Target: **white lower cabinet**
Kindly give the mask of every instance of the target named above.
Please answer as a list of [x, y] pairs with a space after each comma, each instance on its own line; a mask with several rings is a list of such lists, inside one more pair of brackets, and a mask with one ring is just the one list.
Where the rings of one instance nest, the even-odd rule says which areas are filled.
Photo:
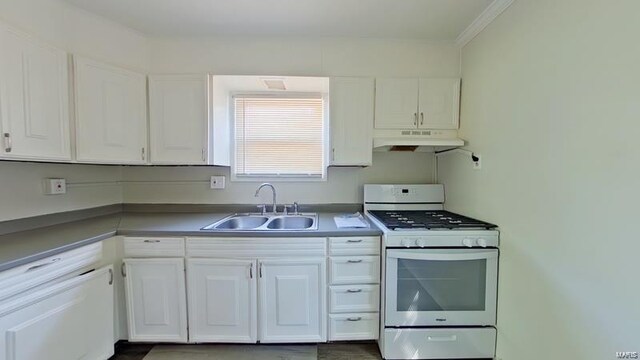
[[326, 342], [325, 294], [326, 274], [325, 258], [299, 259], [269, 259], [259, 260], [259, 287], [260, 341], [267, 343], [288, 342]]
[[104, 360], [113, 355], [114, 346], [113, 321], [114, 304], [113, 285], [113, 270], [111, 265], [70, 279], [17, 298], [0, 306], [0, 360]]
[[257, 285], [256, 260], [245, 260], [189, 258], [187, 262], [187, 280], [189, 311], [189, 342], [212, 342], [255, 343], [257, 339]]
[[379, 334], [380, 272], [380, 237], [352, 237], [350, 238], [329, 238], [329, 245], [329, 277], [329, 341], [366, 340], [377, 339]]
[[187, 342], [187, 318], [184, 258], [152, 258], [150, 259], [124, 259], [125, 267], [125, 287], [127, 302], [127, 310], [130, 341], [169, 342]]

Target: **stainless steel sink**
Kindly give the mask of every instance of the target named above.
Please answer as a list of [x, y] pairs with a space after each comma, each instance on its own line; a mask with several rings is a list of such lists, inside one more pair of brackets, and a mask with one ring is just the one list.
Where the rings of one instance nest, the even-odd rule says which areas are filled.
[[256, 216], [238, 216], [227, 219], [216, 225], [214, 229], [239, 230], [249, 230], [257, 228], [266, 223], [269, 219], [268, 217]]
[[312, 231], [318, 229], [318, 215], [315, 213], [302, 213], [295, 215], [273, 214], [245, 213], [243, 214], [233, 214], [224, 218], [213, 224], [206, 226], [201, 230], [214, 231], [263, 231], [267, 232], [280, 231]]
[[311, 228], [315, 223], [315, 219], [311, 217], [305, 216], [284, 216], [278, 217], [272, 219], [267, 226], [268, 229], [275, 230], [305, 230]]

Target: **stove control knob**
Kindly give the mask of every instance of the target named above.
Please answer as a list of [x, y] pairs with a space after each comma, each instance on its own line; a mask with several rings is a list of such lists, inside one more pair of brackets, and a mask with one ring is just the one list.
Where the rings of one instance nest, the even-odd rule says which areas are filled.
[[467, 247], [473, 247], [474, 244], [474, 240], [470, 238], [464, 238], [462, 242], [463, 245]]
[[416, 245], [416, 240], [414, 239], [409, 238], [405, 238], [401, 240], [401, 245], [405, 247], [411, 247]]
[[416, 245], [420, 247], [421, 247], [421, 248], [426, 246], [426, 241], [423, 239], [419, 239], [417, 240], [416, 241]]
[[479, 237], [476, 241], [476, 244], [481, 247], [487, 247], [487, 243], [486, 239], [480, 238]]

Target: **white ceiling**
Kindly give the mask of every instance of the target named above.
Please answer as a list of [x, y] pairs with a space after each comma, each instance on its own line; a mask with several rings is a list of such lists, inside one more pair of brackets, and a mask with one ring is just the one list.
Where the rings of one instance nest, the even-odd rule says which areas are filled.
[[187, 36], [244, 35], [251, 36], [304, 36], [406, 38], [454, 41], [493, 0], [62, 0], [87, 10], [103, 16], [152, 36], [164, 37]]

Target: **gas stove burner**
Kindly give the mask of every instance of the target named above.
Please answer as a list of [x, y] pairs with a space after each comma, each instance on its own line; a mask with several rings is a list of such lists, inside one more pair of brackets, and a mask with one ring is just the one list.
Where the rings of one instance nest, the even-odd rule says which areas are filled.
[[493, 229], [498, 226], [484, 222], [446, 211], [433, 210], [425, 211], [417, 211], [413, 210], [407, 211], [382, 211], [378, 210], [368, 212], [373, 216], [383, 223], [386, 227], [395, 230], [412, 230], [419, 229], [426, 230], [449, 229], [453, 230], [458, 229]]

